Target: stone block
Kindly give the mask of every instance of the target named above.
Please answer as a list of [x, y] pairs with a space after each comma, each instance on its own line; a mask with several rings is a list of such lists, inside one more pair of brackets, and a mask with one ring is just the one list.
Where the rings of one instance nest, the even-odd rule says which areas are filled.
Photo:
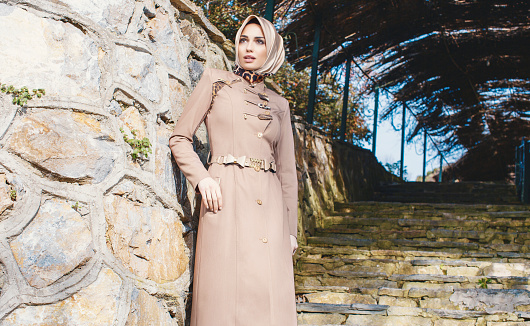
[[[85, 33], [71, 24], [40, 17], [26, 10], [0, 3], [2, 15], [0, 22], [0, 30], [4, 31], [0, 42], [0, 71], [2, 71], [2, 83], [11, 84], [18, 88], [26, 85], [29, 89], [38, 88], [45, 88], [47, 97], [53, 96], [64, 97], [82, 97], [91, 101], [96, 101], [100, 98], [99, 87], [101, 76], [98, 60], [98, 44], [89, 37], [89, 33]], [[28, 45], [31, 45], [31, 51], [28, 51]], [[96, 1], [102, 3], [106, 1]]]
[[450, 296], [454, 291], [452, 288], [444, 289], [445, 288], [440, 289], [418, 288], [412, 288], [408, 290], [408, 297], [413, 298], [432, 297], [445, 298]]
[[462, 287], [460, 283], [434, 283], [412, 282], [404, 282], [402, 288], [402, 289], [407, 290], [414, 288], [436, 289], [444, 290], [460, 288]]
[[519, 263], [493, 263], [484, 269], [484, 275], [489, 276], [503, 276], [507, 277], [512, 276], [527, 276], [530, 272], [530, 268], [527, 268], [527, 264]]
[[131, 298], [131, 306], [125, 326], [144, 326], [161, 325], [176, 326], [177, 324], [176, 320], [172, 319], [169, 313], [160, 300], [144, 291], [135, 288], [132, 293]]
[[407, 291], [401, 289], [393, 288], [380, 288], [378, 291], [378, 295], [381, 296], [404, 297], [405, 296], [406, 296]]
[[380, 296], [378, 302], [378, 304], [383, 305], [395, 306], [404, 307], [416, 307], [418, 306], [416, 302], [412, 299], [399, 297], [384, 296]]
[[9, 243], [22, 273], [30, 285], [39, 288], [49, 285], [74, 269], [79, 265], [89, 260], [94, 254], [92, 242], [92, 237], [89, 226], [89, 221], [85, 220], [76, 210], [72, 208], [72, 204], [61, 199], [53, 198], [44, 201], [35, 217], [19, 236]]
[[116, 67], [119, 77], [141, 95], [145, 98], [153, 102], [159, 102], [162, 94], [160, 82], [156, 72], [156, 65], [153, 57], [149, 54], [126, 47], [119, 46], [116, 50]]
[[480, 274], [480, 269], [476, 267], [447, 267], [447, 275], [450, 276], [468, 276], [472, 277], [477, 276]]
[[6, 148], [40, 169], [52, 174], [70, 181], [99, 183], [110, 174], [118, 157], [123, 152], [113, 140], [114, 134], [101, 118], [82, 113], [65, 111], [52, 111], [47, 110], [31, 112], [18, 122], [14, 131], [7, 141]]
[[312, 313], [305, 313], [303, 312], [298, 314], [298, 324], [301, 325], [305, 324], [314, 325], [324, 325], [335, 324], [342, 325], [346, 319], [346, 316], [339, 314], [334, 314]]
[[360, 294], [350, 293], [337, 293], [326, 291], [324, 292], [310, 293], [305, 295], [309, 303], [318, 303], [341, 304], [352, 304], [356, 303], [367, 304], [377, 304], [376, 300], [372, 296]]
[[113, 325], [117, 314], [120, 297], [120, 289], [122, 281], [118, 275], [108, 268], [103, 268], [99, 273], [97, 280], [85, 288], [68, 298], [53, 304], [47, 305], [27, 306], [16, 309], [2, 321], [2, 326], [37, 326], [60, 325], [92, 326], [109, 325]]
[[95, 23], [118, 34], [126, 34], [130, 17], [133, 15], [135, 0], [62, 0], [60, 3], [67, 6], [72, 10], [90, 19]]
[[446, 309], [459, 310], [460, 308], [449, 300], [449, 298], [424, 298], [419, 301], [419, 303], [421, 308], [440, 309]]
[[387, 312], [388, 316], [420, 316], [424, 310], [420, 309], [422, 308], [412, 307], [392, 306], [387, 309]]
[[483, 310], [489, 312], [496, 312], [500, 311], [507, 312], [514, 312], [516, 306], [526, 305], [530, 305], [530, 292], [526, 290], [506, 290], [484, 289], [457, 290], [450, 298], [451, 302], [469, 309], [478, 310]]
[[395, 326], [433, 326], [433, 323], [431, 319], [427, 318], [408, 316], [388, 316], [366, 315], [349, 315], [344, 325], [367, 326], [386, 326], [390, 325]]
[[461, 320], [443, 319], [439, 319], [434, 321], [434, 326], [476, 326], [476, 321], [474, 320]]
[[182, 224], [177, 215], [173, 210], [163, 208], [160, 204], [155, 207], [156, 201], [143, 192], [141, 186], [132, 186], [132, 190], [123, 183], [116, 187], [122, 186], [129, 190], [123, 190], [124, 196], [109, 195], [105, 199], [104, 207], [107, 224], [107, 244], [112, 251], [130, 271], [141, 277], [162, 283], [176, 280], [186, 269], [189, 261], [187, 248], [182, 235]]

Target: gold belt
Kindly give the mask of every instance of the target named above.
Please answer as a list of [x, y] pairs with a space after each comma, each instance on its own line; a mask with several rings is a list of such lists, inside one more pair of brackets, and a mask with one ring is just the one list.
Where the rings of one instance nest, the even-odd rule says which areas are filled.
[[213, 157], [210, 164], [214, 163], [223, 164], [237, 164], [243, 167], [249, 167], [254, 168], [255, 171], [259, 171], [263, 169], [265, 171], [269, 170], [275, 173], [276, 169], [276, 163], [273, 161], [268, 161], [264, 159], [253, 158], [245, 156], [235, 157], [229, 153], [228, 155]]

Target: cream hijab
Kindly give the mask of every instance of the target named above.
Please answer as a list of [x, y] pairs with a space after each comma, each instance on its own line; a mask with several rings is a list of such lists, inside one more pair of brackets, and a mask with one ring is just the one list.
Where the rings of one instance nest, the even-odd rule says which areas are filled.
[[285, 52], [283, 43], [283, 39], [278, 33], [271, 22], [255, 15], [250, 15], [244, 21], [238, 31], [235, 38], [236, 52], [236, 57], [235, 61], [236, 65], [241, 67], [239, 59], [238, 46], [241, 34], [244, 28], [248, 23], [251, 20], [255, 18], [259, 23], [263, 31], [265, 39], [267, 51], [267, 58], [264, 64], [260, 68], [255, 70], [254, 72], [260, 74], [267, 75], [276, 73], [283, 63], [285, 58]]

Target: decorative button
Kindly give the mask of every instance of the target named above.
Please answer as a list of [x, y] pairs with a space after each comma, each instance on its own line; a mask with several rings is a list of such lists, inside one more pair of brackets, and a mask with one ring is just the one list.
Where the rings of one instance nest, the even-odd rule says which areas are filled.
[[266, 115], [270, 115], [270, 111], [265, 111], [264, 115], [265, 114]]
[[262, 205], [262, 202], [259, 198], [257, 201], [258, 205]]
[[246, 121], [247, 117], [247, 114], [244, 114], [244, 118]]
[[245, 95], [247, 92], [247, 90], [245, 88], [244, 91]]
[[264, 135], [260, 132], [258, 132], [257, 137], [260, 138]]
[[269, 242], [268, 241], [268, 240], [265, 236], [263, 239], [262, 237], [262, 242], [265, 243]]

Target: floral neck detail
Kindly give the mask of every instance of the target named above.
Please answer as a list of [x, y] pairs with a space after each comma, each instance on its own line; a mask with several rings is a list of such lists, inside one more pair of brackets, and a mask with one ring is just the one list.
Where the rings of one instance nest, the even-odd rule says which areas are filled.
[[265, 78], [265, 77], [271, 75], [269, 74], [260, 74], [250, 70], [246, 70], [239, 66], [236, 66], [235, 70], [234, 68], [234, 73], [242, 77], [246, 80], [252, 85], [262, 82]]

